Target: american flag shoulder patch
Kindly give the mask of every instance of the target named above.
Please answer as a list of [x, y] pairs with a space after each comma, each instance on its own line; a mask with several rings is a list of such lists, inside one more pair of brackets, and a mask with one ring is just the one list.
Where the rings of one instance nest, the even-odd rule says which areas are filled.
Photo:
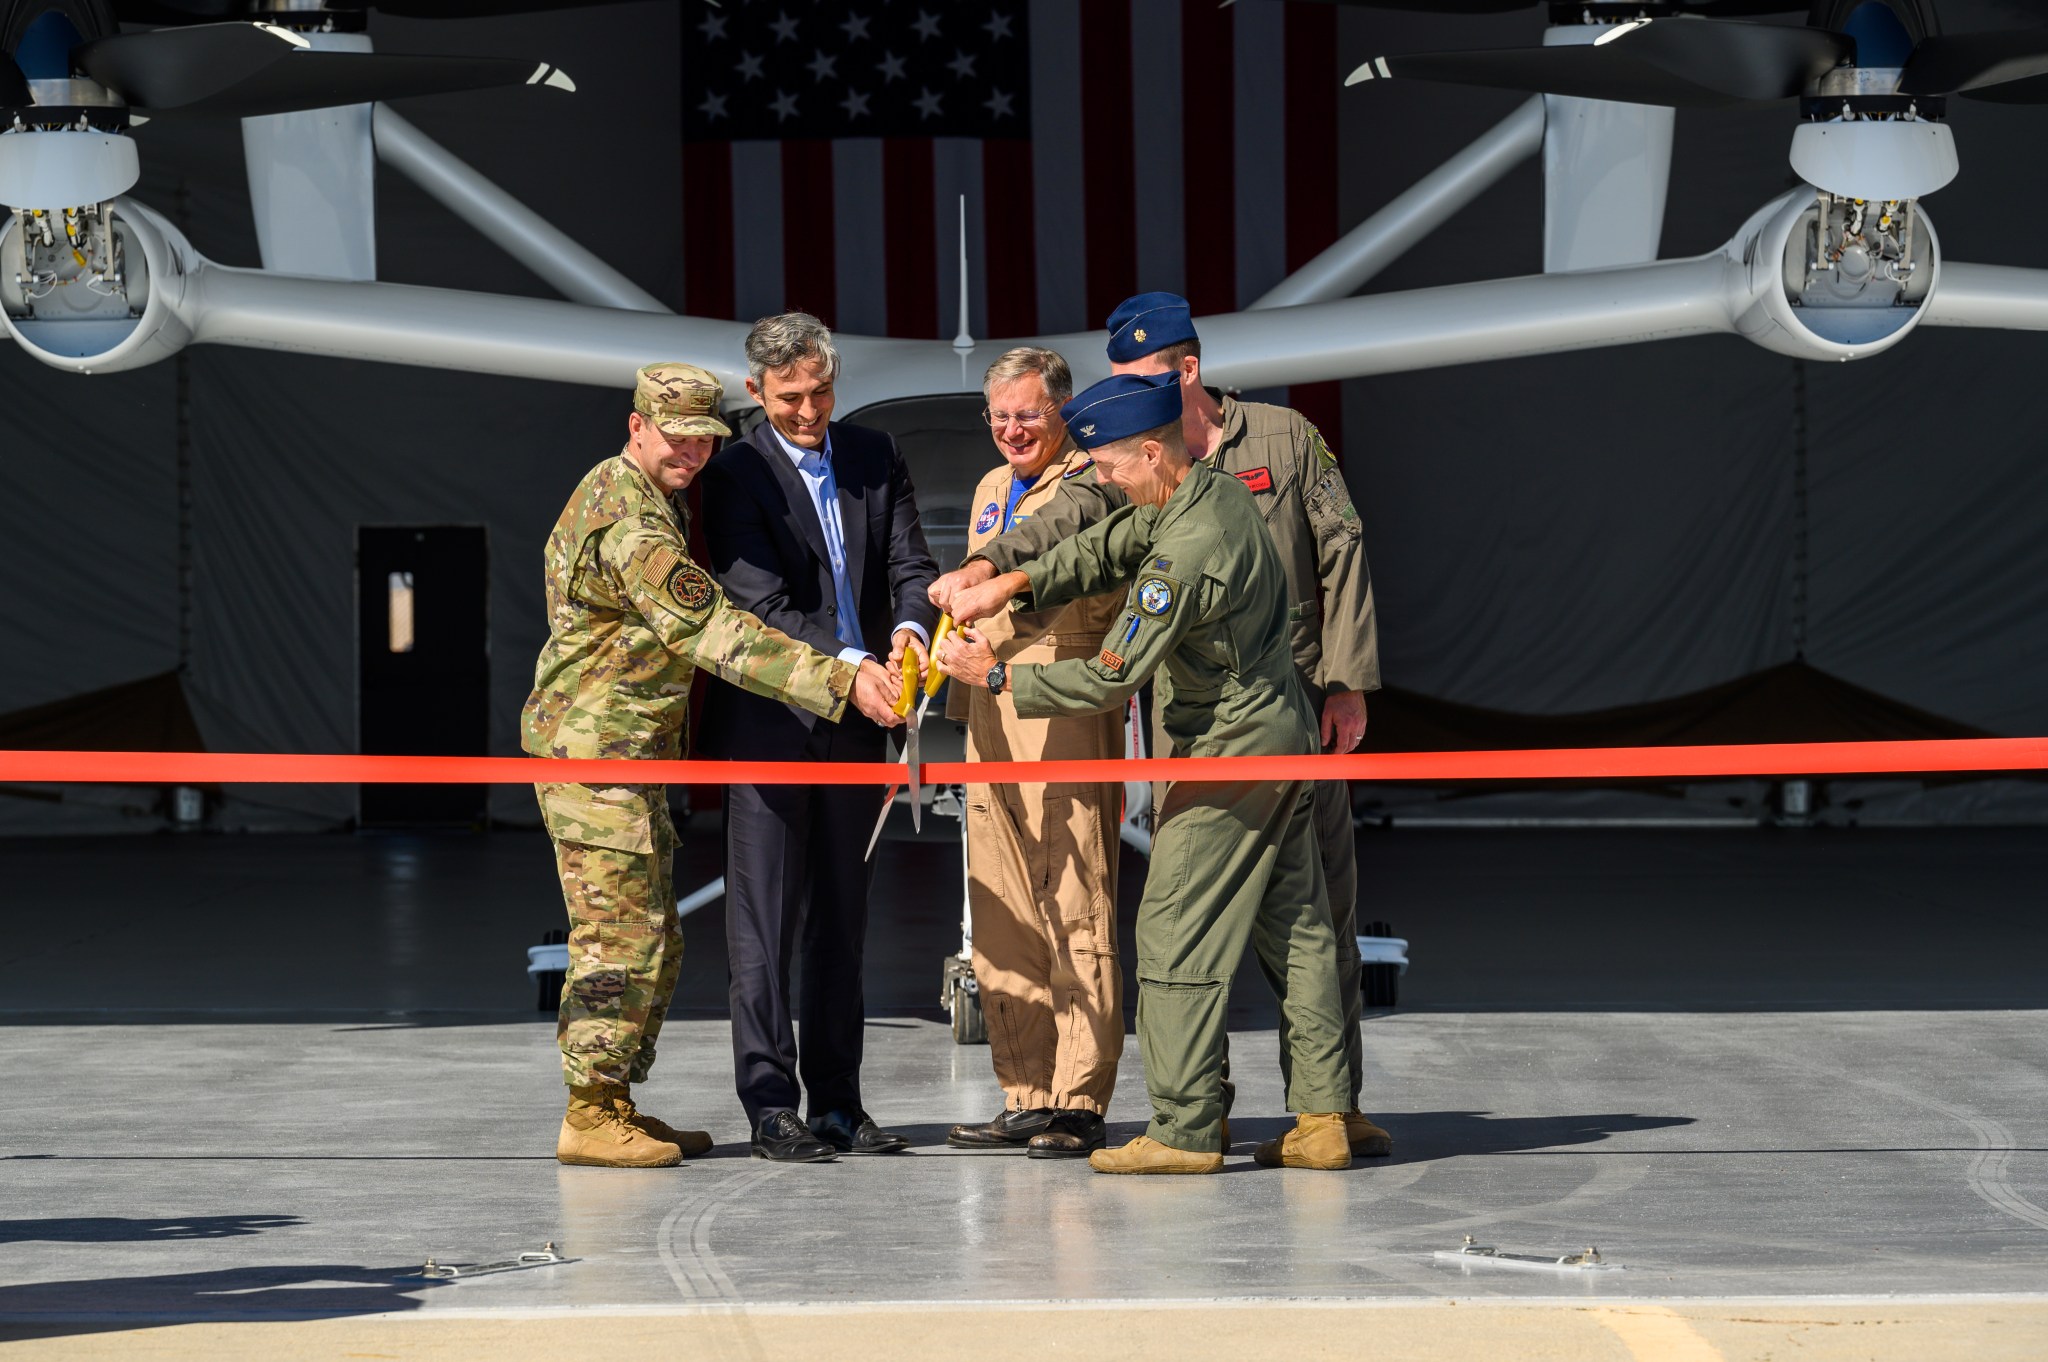
[[651, 585], [665, 584], [682, 561], [682, 557], [667, 545], [657, 546], [648, 556], [642, 570], [642, 580]]

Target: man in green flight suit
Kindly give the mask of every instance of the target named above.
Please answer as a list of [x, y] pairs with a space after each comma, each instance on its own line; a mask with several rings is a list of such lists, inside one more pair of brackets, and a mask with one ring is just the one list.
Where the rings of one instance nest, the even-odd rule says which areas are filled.
[[[731, 606], [709, 575], [691, 560], [678, 494], [690, 484], [728, 428], [717, 418], [723, 388], [709, 372], [672, 362], [639, 370], [625, 448], [584, 476], [550, 535], [544, 554], [550, 636], [537, 661], [535, 687], [522, 711], [524, 750], [544, 758], [680, 759], [693, 675], [700, 666], [729, 682], [838, 720], [850, 699], [884, 727], [898, 723], [889, 704], [901, 687], [874, 661], [855, 666], [818, 652]], [[570, 1098], [556, 1149], [562, 1163], [614, 1167], [667, 1166], [712, 1147], [707, 1133], [676, 1129], [636, 1110], [629, 1085], [646, 1081], [681, 961], [682, 943], [670, 873], [676, 840], [664, 785], [623, 782], [600, 786], [544, 781], [535, 787], [554, 849], [571, 927], [558, 1033]]]
[[[1242, 483], [1191, 460], [1182, 437], [1176, 377], [1116, 375], [1071, 400], [1061, 411], [1075, 442], [1093, 453], [1100, 475], [1126, 494], [1130, 503], [1024, 566], [954, 596], [955, 618], [974, 621], [1021, 600], [1040, 610], [1127, 583], [1127, 602], [1097, 657], [1003, 667], [977, 630], [941, 645], [939, 666], [960, 682], [1011, 694], [1020, 717], [1088, 714], [1120, 707], [1157, 668], [1166, 671], [1164, 726], [1176, 756], [1307, 755], [1317, 750], [1314, 715], [1294, 670], [1284, 603], [1286, 577], [1251, 492]], [[1106, 1173], [1209, 1173], [1222, 1169], [1223, 1069], [1228, 984], [1249, 941], [1281, 999], [1281, 1033], [1291, 1058], [1287, 1106], [1300, 1115], [1296, 1128], [1258, 1148], [1256, 1158], [1268, 1166], [1343, 1168], [1352, 1159], [1343, 1118], [1349, 1095], [1334, 935], [1326, 908], [1310, 781], [1184, 782], [1168, 786], [1136, 928], [1139, 1036], [1154, 1114], [1146, 1133], [1120, 1148], [1091, 1153], [1091, 1166]]]
[[[1297, 673], [1312, 707], [1319, 709], [1321, 739], [1327, 751], [1351, 752], [1367, 728], [1366, 694], [1381, 687], [1373, 588], [1358, 514], [1337, 461], [1316, 427], [1294, 409], [1237, 400], [1202, 385], [1201, 344], [1184, 297], [1154, 291], [1127, 298], [1107, 319], [1107, 354], [1114, 374], [1176, 374], [1180, 384], [1183, 434], [1192, 458], [1237, 479], [1251, 492], [1286, 573], [1285, 611]], [[1314, 788], [1316, 821], [1346, 1017], [1345, 1048], [1351, 1071], [1347, 1130], [1354, 1156], [1390, 1155], [1392, 1136], [1358, 1109], [1363, 1075], [1361, 965], [1356, 944], [1357, 865], [1347, 785], [1327, 780]], [[930, 592], [935, 605], [951, 611], [954, 594], [1021, 565], [1126, 503], [1122, 491], [1096, 478], [1076, 476], [1031, 519], [978, 547], [962, 567], [939, 578]], [[1226, 1114], [1233, 1087], [1225, 1081]]]

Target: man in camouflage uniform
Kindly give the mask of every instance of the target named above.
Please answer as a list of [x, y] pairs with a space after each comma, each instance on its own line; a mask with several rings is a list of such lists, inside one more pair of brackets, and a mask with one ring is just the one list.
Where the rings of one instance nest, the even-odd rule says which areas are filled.
[[[538, 757], [672, 759], [685, 755], [684, 729], [693, 674], [702, 666], [727, 682], [794, 703], [837, 721], [851, 696], [889, 715], [886, 677], [868, 678], [730, 606], [715, 583], [689, 556], [679, 493], [692, 481], [728, 428], [717, 418], [722, 387], [706, 370], [683, 364], [658, 364], [639, 371], [624, 449], [585, 475], [550, 534], [545, 553], [550, 638], [538, 657], [535, 686], [523, 710], [523, 747]], [[541, 782], [535, 789], [554, 846], [570, 922], [569, 961], [557, 1026], [570, 1102], [557, 1142], [560, 1162], [599, 1166], [666, 1166], [711, 1148], [704, 1132], [677, 1130], [636, 1110], [629, 1085], [646, 1080], [680, 967], [682, 943], [670, 873], [676, 839], [663, 784]]]
[[[1201, 384], [1200, 343], [1185, 300], [1171, 293], [1145, 293], [1124, 301], [1109, 318], [1108, 354], [1113, 372], [1148, 375], [1174, 371], [1181, 384], [1183, 433], [1193, 458], [1235, 478], [1251, 491], [1280, 554], [1287, 581], [1286, 613], [1294, 662], [1307, 695], [1319, 714], [1324, 750], [1354, 751], [1366, 728], [1365, 694], [1381, 686], [1372, 585], [1358, 516], [1340, 468], [1316, 427], [1294, 409], [1239, 401]], [[1356, 946], [1357, 866], [1347, 786], [1341, 781], [1315, 783], [1315, 815], [1346, 1016], [1345, 1048], [1353, 1096], [1347, 1122], [1354, 1154], [1365, 1157], [1390, 1155], [1392, 1137], [1357, 1110], [1362, 1080], [1361, 965]], [[1092, 478], [1074, 478], [1033, 518], [979, 549], [969, 563], [935, 583], [931, 597], [942, 608], [952, 608], [956, 594], [1019, 567], [1128, 503], [1119, 489]], [[1233, 1094], [1226, 1063], [1226, 1109]], [[1282, 1048], [1283, 1074], [1291, 1061]]]

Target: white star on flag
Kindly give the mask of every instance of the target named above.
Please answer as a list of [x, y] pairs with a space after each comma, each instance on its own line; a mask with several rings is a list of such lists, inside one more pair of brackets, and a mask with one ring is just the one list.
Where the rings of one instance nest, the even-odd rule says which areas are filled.
[[921, 42], [928, 39], [938, 37], [940, 29], [940, 21], [938, 17], [920, 10], [918, 19], [912, 26], [919, 34]]
[[905, 76], [906, 61], [892, 52], [887, 52], [878, 67], [878, 71], [886, 84]]
[[697, 109], [713, 121], [726, 117], [726, 100], [724, 96], [707, 92], [704, 100]]
[[868, 39], [868, 20], [864, 16], [853, 14], [839, 26], [845, 32], [849, 43]]
[[778, 90], [778, 98], [769, 105], [776, 114], [779, 122], [786, 120], [797, 112], [797, 97], [793, 94]]
[[928, 88], [924, 88], [921, 98], [912, 102], [918, 108], [922, 117], [928, 119], [939, 114], [941, 102], [941, 96], [933, 92]]
[[819, 83], [835, 75], [836, 57], [821, 50], [815, 50], [813, 59], [808, 63], [808, 68], [814, 76], [814, 80]]
[[840, 102], [840, 106], [845, 110], [849, 119], [869, 116], [869, 96], [864, 93], [849, 89], [845, 98]]
[[738, 72], [744, 83], [749, 83], [763, 74], [763, 59], [754, 53], [743, 53], [738, 64]]
[[785, 41], [793, 41], [797, 35], [798, 23], [785, 12], [778, 12], [778, 18], [771, 25], [776, 34], [778, 43]]

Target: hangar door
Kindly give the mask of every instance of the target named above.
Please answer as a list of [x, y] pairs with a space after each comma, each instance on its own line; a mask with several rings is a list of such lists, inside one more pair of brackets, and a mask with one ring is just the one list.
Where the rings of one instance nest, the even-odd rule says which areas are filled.
[[[487, 755], [488, 749], [489, 686], [488, 539], [485, 526], [365, 526], [357, 530], [358, 676], [359, 751], [379, 755]], [[487, 826], [487, 791], [480, 785], [364, 785], [359, 787], [358, 824], [366, 828]]]

